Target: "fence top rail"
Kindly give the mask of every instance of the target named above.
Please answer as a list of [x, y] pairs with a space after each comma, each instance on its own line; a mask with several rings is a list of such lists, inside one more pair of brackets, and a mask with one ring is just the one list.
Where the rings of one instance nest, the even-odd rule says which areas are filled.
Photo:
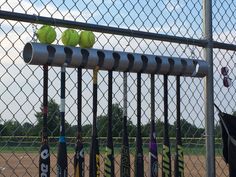
[[91, 31], [106, 33], [119, 35], [126, 36], [141, 38], [146, 39], [156, 40], [168, 42], [178, 43], [182, 44], [193, 45], [201, 47], [206, 47], [210, 44], [214, 48], [236, 51], [236, 45], [218, 42], [216, 41], [209, 41], [206, 39], [198, 39], [182, 37], [178, 36], [174, 36], [163, 34], [154, 33], [128, 29], [113, 27], [86, 23], [67, 20], [53, 18], [27, 14], [20, 13], [0, 10], [0, 18], [8, 20], [12, 20], [25, 22], [43, 24], [52, 25], [60, 27], [64, 27], [77, 29], [84, 30], [93, 30]]
[[157, 40], [169, 42], [179, 43], [204, 47], [208, 44], [207, 40], [201, 39], [196, 39], [169, 35], [163, 34], [154, 33], [128, 29], [113, 27], [86, 23], [67, 20], [41, 16], [12, 12], [0, 10], [0, 18], [4, 19], [34, 23], [50, 25], [54, 25], [54, 26], [71, 28], [83, 30], [90, 30], [96, 32], [108, 33], [113, 34], [125, 36], [135, 37], [139, 38]]

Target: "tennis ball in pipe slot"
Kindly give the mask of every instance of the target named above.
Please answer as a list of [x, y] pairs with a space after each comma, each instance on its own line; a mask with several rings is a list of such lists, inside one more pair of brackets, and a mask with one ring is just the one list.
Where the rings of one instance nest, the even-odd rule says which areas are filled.
[[38, 39], [41, 42], [39, 43], [49, 44], [53, 43], [55, 41], [56, 37], [56, 32], [54, 28], [50, 26], [46, 25], [44, 25], [39, 29], [37, 30], [36, 35]]
[[95, 36], [93, 32], [91, 31], [81, 31], [79, 40], [79, 44], [81, 48], [89, 48], [93, 47], [93, 46], [95, 42]]
[[65, 30], [62, 34], [62, 35], [61, 39], [63, 44], [67, 46], [72, 46], [74, 47], [78, 44], [79, 40], [79, 35], [77, 31], [73, 29], [69, 29]]

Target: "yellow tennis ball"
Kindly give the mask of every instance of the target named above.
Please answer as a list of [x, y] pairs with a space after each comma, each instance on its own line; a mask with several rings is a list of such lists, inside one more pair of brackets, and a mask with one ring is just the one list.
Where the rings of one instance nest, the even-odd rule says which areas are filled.
[[56, 32], [54, 28], [50, 26], [46, 25], [43, 25], [36, 33], [36, 35], [38, 39], [41, 43], [48, 44], [50, 44], [54, 42], [56, 38]]
[[61, 39], [63, 44], [67, 46], [76, 46], [78, 44], [79, 40], [79, 35], [77, 31], [73, 29], [69, 29], [65, 30], [62, 34], [62, 35]]
[[83, 31], [80, 33], [79, 44], [81, 48], [89, 48], [93, 47], [93, 46], [95, 42], [95, 36], [93, 32], [89, 31]]

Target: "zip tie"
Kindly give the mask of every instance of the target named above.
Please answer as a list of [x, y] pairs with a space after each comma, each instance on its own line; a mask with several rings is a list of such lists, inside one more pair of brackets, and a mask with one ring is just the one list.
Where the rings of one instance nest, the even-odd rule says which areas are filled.
[[[35, 42], [37, 42], [37, 32], [38, 28], [37, 30], [37, 24], [33, 23], [32, 25], [33, 33], [32, 41]], [[32, 14], [35, 16], [36, 22], [38, 21], [38, 18], [36, 14]]]

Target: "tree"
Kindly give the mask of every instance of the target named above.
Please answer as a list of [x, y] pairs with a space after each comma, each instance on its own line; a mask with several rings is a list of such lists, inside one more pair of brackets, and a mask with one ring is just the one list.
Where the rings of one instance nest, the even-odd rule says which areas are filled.
[[[56, 100], [50, 99], [48, 103], [48, 119], [47, 123], [48, 125], [48, 135], [51, 136], [59, 136], [60, 114], [59, 105], [54, 101]], [[35, 127], [35, 129], [34, 133], [36, 133], [36, 135], [40, 135], [43, 123], [43, 105], [41, 105], [40, 110], [41, 110], [40, 112], [36, 112], [35, 116], [37, 120], [38, 123], [37, 124]]]
[[220, 138], [221, 136], [221, 130], [222, 132], [221, 127], [220, 123], [219, 123], [215, 125], [215, 136], [216, 138]]
[[17, 121], [11, 120], [9, 120], [5, 122], [3, 128], [4, 126], [4, 131], [3, 135], [7, 135], [8, 136], [10, 135], [15, 136], [19, 136], [23, 135], [23, 130], [21, 124], [16, 120]]
[[76, 137], [77, 135], [77, 125], [71, 125], [66, 122], [65, 124], [66, 132], [65, 131], [66, 135], [66, 136], [70, 137], [74, 137], [72, 136]]
[[[201, 137], [203, 135], [204, 131], [204, 129], [203, 128], [199, 128], [195, 125], [191, 124], [184, 119], [181, 119], [180, 122], [181, 127], [181, 131], [182, 137]], [[176, 121], [175, 121], [173, 126], [173, 130], [171, 131], [171, 135], [169, 136], [175, 136], [176, 128]]]
[[[3, 124], [1, 124], [2, 121], [2, 118], [0, 117], [0, 136], [4, 136], [5, 135], [4, 125]], [[0, 115], [1, 116], [1, 115]]]
[[34, 135], [34, 133], [33, 133], [35, 128], [34, 125], [28, 122], [25, 122], [22, 126], [23, 132], [28, 135]]
[[[122, 123], [123, 115], [123, 111], [121, 107], [119, 107], [119, 104], [113, 104], [112, 107], [112, 133], [113, 137], [121, 137], [122, 135], [122, 128], [123, 124]], [[108, 115], [100, 115], [99, 117], [98, 115], [97, 122], [98, 136], [105, 137], [107, 136], [108, 119]], [[128, 132], [131, 132], [132, 129], [134, 129], [134, 127], [133, 123], [129, 120], [127, 120], [127, 124]], [[129, 136], [133, 136], [133, 134], [129, 134]]]
[[5, 134], [4, 127], [1, 123], [0, 125], [0, 136], [4, 136]]
[[[155, 122], [156, 126], [156, 136], [159, 137], [163, 137], [164, 123], [159, 119], [158, 118]], [[142, 136], [147, 137], [149, 137], [150, 133], [150, 122], [148, 122], [148, 123], [142, 126]], [[171, 126], [170, 124], [169, 126]]]
[[[83, 126], [82, 129], [82, 136], [85, 137], [90, 137], [92, 132], [92, 125], [91, 124], [87, 124]], [[76, 131], [77, 133], [77, 130]]]

